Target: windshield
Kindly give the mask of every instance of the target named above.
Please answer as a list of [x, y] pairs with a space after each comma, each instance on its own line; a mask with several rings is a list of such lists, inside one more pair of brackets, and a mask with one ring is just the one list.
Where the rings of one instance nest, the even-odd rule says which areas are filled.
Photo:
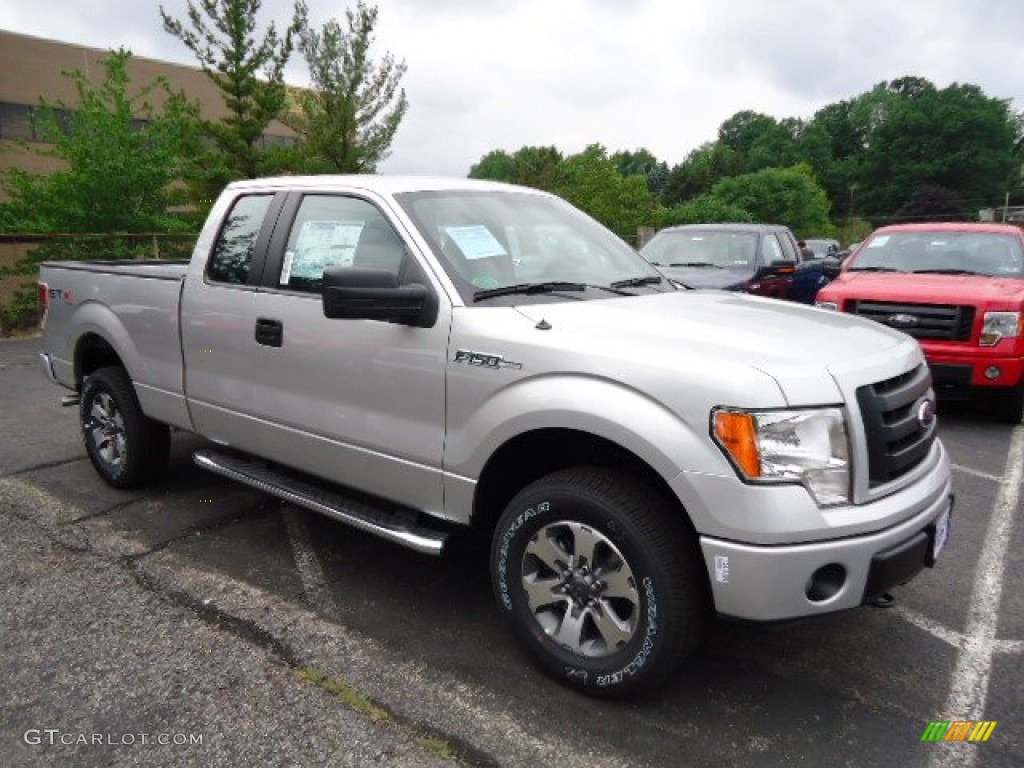
[[522, 192], [455, 190], [401, 193], [395, 198], [418, 227], [466, 302], [502, 297], [506, 303], [603, 298], [674, 289], [672, 285], [622, 240], [559, 198]]
[[704, 266], [736, 268], [747, 267], [754, 263], [757, 247], [757, 234], [723, 231], [708, 231], [662, 230], [640, 251], [644, 257], [657, 266]]
[[1011, 235], [989, 232], [919, 231], [877, 233], [861, 249], [849, 267], [850, 271], [875, 271], [928, 272], [962, 274], [975, 274], [1003, 277], [1024, 277], [1024, 253], [1019, 240]]

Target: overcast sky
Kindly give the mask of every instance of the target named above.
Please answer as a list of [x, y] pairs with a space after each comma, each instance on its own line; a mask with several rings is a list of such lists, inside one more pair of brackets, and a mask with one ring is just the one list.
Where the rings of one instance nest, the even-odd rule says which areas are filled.
[[[810, 118], [821, 106], [856, 96], [882, 81], [908, 75], [926, 77], [940, 87], [956, 82], [977, 84], [989, 96], [1012, 100], [1016, 111], [1024, 110], [1024, 0], [587, 0], [380, 0], [374, 55], [390, 52], [408, 63], [404, 83], [410, 106], [382, 172], [466, 175], [471, 165], [492, 149], [515, 150], [525, 145], [554, 145], [568, 155], [596, 142], [613, 151], [644, 147], [673, 166], [700, 144], [715, 139], [719, 124], [740, 110], [751, 109], [779, 118]], [[157, 3], [149, 0], [0, 0], [0, 27], [17, 32], [102, 48], [126, 47], [136, 55], [194, 65], [189, 50], [162, 29]], [[343, 19], [346, 6], [341, 0], [310, 0], [311, 21], [318, 26], [331, 17]], [[291, 0], [264, 0], [259, 21], [284, 26], [290, 17]], [[186, 0], [163, 0], [170, 15], [186, 19]], [[305, 85], [302, 66], [292, 66], [291, 82]]]

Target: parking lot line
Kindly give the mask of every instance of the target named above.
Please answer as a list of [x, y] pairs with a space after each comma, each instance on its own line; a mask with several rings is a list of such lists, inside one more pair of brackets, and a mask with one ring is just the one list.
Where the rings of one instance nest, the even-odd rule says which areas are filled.
[[[959, 652], [951, 683], [951, 688], [942, 717], [954, 720], [983, 720], [994, 654], [998, 651], [996, 637], [1004, 571], [1014, 514], [1020, 499], [1020, 489], [1024, 476], [1024, 426], [1017, 426], [1012, 433], [1006, 467], [1002, 477], [976, 570], [965, 630], [965, 641]], [[977, 760], [978, 751], [974, 745], [966, 743], [948, 743], [933, 752], [929, 761], [929, 768], [972, 768]]]
[[997, 482], [1001, 482], [1003, 479], [1001, 476], [997, 475], [954, 463], [951, 466], [955, 471], [971, 475], [977, 477]]

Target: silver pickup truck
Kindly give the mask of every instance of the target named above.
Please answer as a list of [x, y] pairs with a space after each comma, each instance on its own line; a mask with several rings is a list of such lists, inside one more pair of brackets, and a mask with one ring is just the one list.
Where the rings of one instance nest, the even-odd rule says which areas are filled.
[[41, 292], [47, 299], [42, 367], [79, 407], [85, 448], [100, 477], [116, 487], [134, 487], [155, 480], [167, 462], [171, 429], [186, 430], [209, 439], [194, 461], [208, 469], [420, 551], [440, 555], [452, 526], [474, 527], [491, 541], [491, 573], [497, 601], [519, 641], [547, 674], [588, 693], [622, 696], [663, 682], [692, 650], [712, 614], [760, 622], [806, 617], [870, 603], [935, 562], [949, 534], [952, 499], [949, 459], [937, 437], [930, 372], [914, 339], [866, 320], [769, 299], [676, 286], [610, 233], [557, 197], [533, 190], [476, 181], [358, 176], [265, 179], [234, 183], [218, 198], [188, 263], [59, 262], [41, 266]]

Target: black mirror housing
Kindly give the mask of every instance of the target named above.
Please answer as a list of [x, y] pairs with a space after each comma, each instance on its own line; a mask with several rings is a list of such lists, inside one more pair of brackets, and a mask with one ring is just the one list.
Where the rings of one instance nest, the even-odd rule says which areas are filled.
[[426, 286], [416, 283], [401, 285], [397, 274], [388, 270], [339, 267], [329, 267], [323, 274], [322, 304], [325, 317], [333, 319], [369, 319], [402, 324], [418, 327], [431, 327], [436, 320], [438, 307], [437, 299]]

